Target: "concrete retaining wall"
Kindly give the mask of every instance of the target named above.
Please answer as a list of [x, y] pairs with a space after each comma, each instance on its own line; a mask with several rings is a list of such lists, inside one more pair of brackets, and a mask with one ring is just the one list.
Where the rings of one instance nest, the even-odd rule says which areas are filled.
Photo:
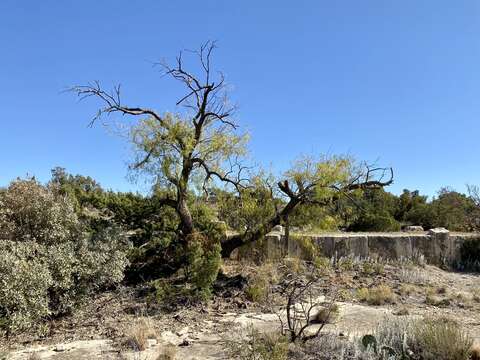
[[450, 233], [444, 230], [414, 233], [336, 233], [315, 235], [311, 234], [291, 234], [288, 241], [281, 231], [269, 233], [265, 238], [262, 244], [240, 250], [235, 257], [240, 258], [247, 257], [260, 259], [277, 259], [287, 256], [297, 256], [305, 259], [309, 254], [305, 247], [305, 243], [310, 243], [319, 248], [324, 256], [333, 257], [353, 256], [362, 258], [373, 257], [394, 260], [424, 257], [427, 262], [433, 264], [451, 264], [460, 261], [460, 249], [464, 241], [480, 239], [480, 233]]

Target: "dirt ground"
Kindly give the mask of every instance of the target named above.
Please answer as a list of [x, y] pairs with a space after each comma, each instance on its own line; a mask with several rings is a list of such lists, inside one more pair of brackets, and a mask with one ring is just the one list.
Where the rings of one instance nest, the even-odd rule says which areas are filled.
[[[278, 312], [273, 312], [269, 304], [249, 301], [245, 293], [247, 281], [254, 273], [264, 271], [264, 267], [228, 262], [223, 267], [224, 278], [217, 286], [213, 299], [204, 305], [183, 306], [167, 311], [149, 304], [141, 290], [125, 287], [99, 295], [87, 303], [72, 315], [50, 322], [48, 332], [42, 336], [25, 333], [1, 341], [0, 358], [13, 359], [157, 359], [162, 352], [169, 351], [176, 353], [176, 359], [228, 359], [225, 349], [225, 342], [238, 336], [251, 326], [264, 331], [274, 331], [279, 329]], [[339, 306], [339, 315], [333, 323], [326, 325], [322, 331], [334, 332], [343, 336], [353, 336], [368, 333], [387, 316], [446, 316], [459, 322], [480, 343], [480, 275], [445, 271], [434, 266], [406, 264], [382, 264], [376, 271], [361, 263], [347, 263], [325, 271], [323, 278], [316, 290], [318, 297], [329, 300], [335, 292], [336, 302]], [[358, 289], [374, 287], [384, 283], [394, 291], [393, 303], [372, 306], [359, 300]], [[134, 351], [128, 340], [133, 329], [140, 321], [147, 322], [154, 332], [144, 351]], [[310, 331], [315, 331], [314, 325]]]

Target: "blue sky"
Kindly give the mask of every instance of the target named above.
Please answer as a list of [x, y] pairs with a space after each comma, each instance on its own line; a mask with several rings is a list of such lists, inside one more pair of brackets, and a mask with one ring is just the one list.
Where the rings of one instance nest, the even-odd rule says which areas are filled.
[[28, 173], [46, 181], [53, 166], [64, 166], [71, 172], [91, 175], [107, 187], [119, 190], [144, 190], [145, 185], [128, 183], [126, 165], [130, 155], [128, 143], [99, 127], [86, 127], [96, 107], [94, 102], [78, 103], [73, 95], [61, 92], [67, 86], [100, 79], [107, 86], [121, 82], [126, 103], [151, 107], [159, 111], [175, 111], [175, 100], [182, 94], [174, 83], [160, 76], [150, 64], [162, 58], [171, 59], [183, 48], [195, 48], [208, 39], [217, 39], [219, 47], [215, 56], [215, 66], [223, 71], [233, 88], [232, 99], [239, 104], [238, 120], [251, 134], [251, 154], [259, 162], [278, 171], [284, 170], [297, 155], [308, 153], [348, 153], [360, 159], [394, 167], [396, 176], [390, 191], [398, 193], [404, 188], [417, 189], [432, 196], [442, 186], [448, 185], [464, 191], [466, 183], [480, 184], [480, 2], [472, 0], [336, 1], [105, 1], [43, 1], [1, 0], [0, 5], [0, 157], [1, 161], [0, 186]]

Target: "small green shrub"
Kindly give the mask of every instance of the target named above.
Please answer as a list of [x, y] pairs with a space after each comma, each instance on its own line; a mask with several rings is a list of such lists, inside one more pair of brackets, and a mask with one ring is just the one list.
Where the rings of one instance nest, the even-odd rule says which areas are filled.
[[221, 250], [220, 243], [213, 237], [207, 237], [196, 233], [188, 240], [187, 255], [187, 264], [185, 268], [185, 272], [187, 276], [187, 281], [191, 282], [201, 299], [205, 299], [210, 298], [212, 286], [217, 277], [221, 264]]
[[290, 234], [290, 239], [294, 241], [298, 246], [301, 252], [301, 257], [308, 261], [315, 261], [315, 259], [321, 255], [319, 247], [315, 243], [312, 237], [306, 236], [294, 235]]
[[348, 256], [350, 257], [343, 257], [338, 260], [337, 264], [337, 268], [342, 271], [353, 271], [355, 266], [353, 257]]

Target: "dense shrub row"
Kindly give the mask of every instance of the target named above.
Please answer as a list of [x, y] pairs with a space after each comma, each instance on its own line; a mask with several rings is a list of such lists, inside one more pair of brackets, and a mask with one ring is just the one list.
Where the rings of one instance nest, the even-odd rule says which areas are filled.
[[125, 249], [127, 244], [118, 227], [111, 226], [92, 232], [79, 221], [70, 198], [58, 194], [54, 188], [43, 186], [34, 180], [18, 180], [11, 183], [9, 187], [0, 194], [0, 325], [8, 332], [21, 330], [43, 318], [56, 316], [67, 313], [90, 291], [111, 286], [121, 281], [127, 261]]
[[427, 196], [420, 195], [418, 191], [404, 190], [402, 194], [397, 196], [383, 190], [373, 191], [367, 191], [359, 194], [355, 201], [358, 207], [348, 203], [335, 209], [344, 221], [343, 226], [352, 231], [395, 231], [400, 229], [402, 225], [419, 225], [427, 229], [438, 227], [444, 227], [452, 231], [474, 231], [480, 229], [480, 208], [476, 193], [466, 195], [447, 188], [442, 188], [432, 200], [428, 201]]

